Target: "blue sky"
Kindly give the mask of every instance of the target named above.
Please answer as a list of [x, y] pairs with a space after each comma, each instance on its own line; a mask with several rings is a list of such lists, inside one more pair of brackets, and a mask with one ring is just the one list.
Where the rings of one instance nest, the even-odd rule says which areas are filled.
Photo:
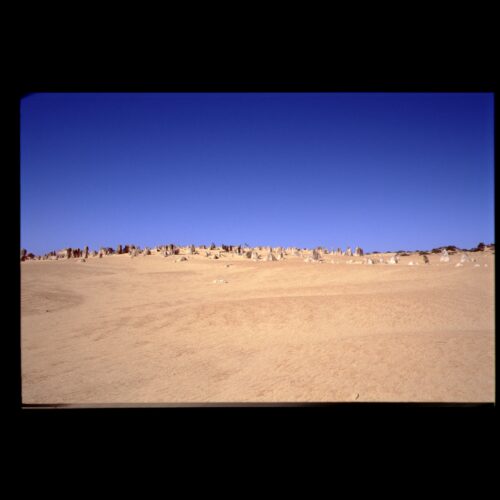
[[37, 254], [68, 247], [133, 245], [180, 244], [238, 244], [311, 247], [319, 245], [329, 247], [361, 246], [366, 251], [381, 250], [426, 249], [449, 244], [465, 247], [494, 242], [494, 170], [493, 93], [154, 93], [46, 94], [27, 95], [21, 102], [21, 246]]

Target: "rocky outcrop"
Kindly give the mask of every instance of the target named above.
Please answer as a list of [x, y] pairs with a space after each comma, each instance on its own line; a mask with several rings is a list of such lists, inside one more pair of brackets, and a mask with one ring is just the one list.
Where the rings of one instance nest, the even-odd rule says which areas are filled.
[[447, 250], [446, 249], [442, 249], [440, 260], [440, 262], [449, 262], [450, 260], [450, 258]]
[[466, 253], [462, 253], [460, 261], [461, 263], [470, 262], [471, 260], [471, 259]]

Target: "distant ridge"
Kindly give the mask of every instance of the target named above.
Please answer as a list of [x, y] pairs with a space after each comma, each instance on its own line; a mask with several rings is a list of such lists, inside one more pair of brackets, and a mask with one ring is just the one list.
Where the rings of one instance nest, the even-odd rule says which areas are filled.
[[[150, 249], [146, 246], [142, 252], [140, 247], [135, 245], [120, 245], [116, 246], [116, 250], [111, 247], [100, 247], [99, 252], [95, 251], [89, 251], [89, 247], [85, 246], [83, 250], [79, 248], [67, 248], [57, 251], [52, 251], [42, 255], [37, 255], [22, 248], [20, 254], [21, 261], [32, 260], [49, 260], [75, 258], [87, 258], [89, 255], [94, 256], [129, 254], [136, 257], [141, 251], [143, 255], [151, 255]], [[366, 255], [370, 255], [384, 253], [394, 253], [400, 256], [407, 256], [414, 253], [421, 255], [427, 255], [440, 253], [444, 250], [452, 254], [458, 252], [478, 252], [486, 250], [495, 250], [495, 243], [486, 244], [481, 242], [475, 247], [470, 249], [460, 248], [454, 245], [442, 246], [428, 250], [416, 250], [378, 251], [366, 252]], [[180, 248], [185, 248], [189, 254], [193, 254], [198, 253], [195, 248], [206, 249], [208, 245], [200, 245], [198, 248], [193, 245], [179, 246], [171, 243], [167, 245], [158, 245], [152, 248], [160, 252], [165, 256], [173, 254], [178, 254]], [[208, 248], [222, 252], [234, 252], [240, 255], [246, 252], [252, 252], [256, 249], [262, 250], [265, 247], [259, 246], [252, 247], [247, 245], [229, 245], [223, 244], [217, 247], [213, 242]], [[344, 253], [341, 249], [332, 249], [331, 253], [337, 255], [343, 255], [352, 256], [352, 251], [349, 245]], [[326, 255], [329, 251], [324, 247], [314, 247], [309, 250], [314, 252], [323, 251]], [[289, 247], [291, 253], [295, 255], [299, 253], [299, 247]], [[364, 253], [360, 247], [356, 247], [354, 255], [363, 255]], [[283, 257], [282, 247], [276, 247], [277, 254]], [[268, 247], [271, 253], [271, 246]], [[306, 247], [301, 250], [308, 250]]]

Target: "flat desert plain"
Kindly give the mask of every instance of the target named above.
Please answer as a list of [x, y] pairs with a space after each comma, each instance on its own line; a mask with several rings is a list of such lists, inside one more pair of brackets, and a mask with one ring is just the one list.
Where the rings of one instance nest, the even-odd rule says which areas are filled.
[[[147, 256], [112, 255], [96, 258], [21, 262], [21, 324], [22, 398], [24, 404], [77, 404], [249, 402], [493, 402], [495, 396], [494, 255], [487, 251], [470, 254], [477, 260], [456, 268], [461, 253], [450, 256], [450, 263], [439, 262], [440, 255], [431, 255], [429, 266], [416, 254], [401, 258], [399, 265], [346, 263], [363, 259], [325, 254], [323, 263], [305, 263], [303, 257], [288, 256], [281, 262], [257, 262], [231, 254], [214, 261], [201, 255], [188, 256], [188, 261], [176, 262], [177, 256], [163, 257], [158, 254]], [[419, 262], [419, 266], [408, 266], [409, 261]], [[386, 259], [394, 254], [380, 254]]]

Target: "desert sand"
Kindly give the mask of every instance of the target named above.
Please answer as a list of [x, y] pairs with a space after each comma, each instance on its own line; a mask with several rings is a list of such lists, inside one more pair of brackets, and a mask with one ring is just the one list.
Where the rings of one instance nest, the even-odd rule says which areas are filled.
[[[493, 402], [495, 397], [494, 328], [494, 255], [489, 251], [470, 254], [477, 260], [456, 268], [461, 253], [451, 255], [448, 263], [439, 262], [439, 255], [431, 254], [429, 266], [416, 254], [401, 258], [399, 264], [355, 265], [364, 258], [324, 255], [324, 263], [305, 263], [304, 258], [287, 255], [285, 261], [255, 262], [232, 254], [213, 261], [202, 255], [187, 255], [188, 261], [176, 262], [179, 257], [111, 255], [100, 258], [34, 261], [21, 262], [21, 328], [22, 398], [24, 404], [177, 403], [230, 402]], [[419, 266], [408, 266], [409, 261], [419, 262]], [[394, 254], [380, 254], [386, 259]]]

